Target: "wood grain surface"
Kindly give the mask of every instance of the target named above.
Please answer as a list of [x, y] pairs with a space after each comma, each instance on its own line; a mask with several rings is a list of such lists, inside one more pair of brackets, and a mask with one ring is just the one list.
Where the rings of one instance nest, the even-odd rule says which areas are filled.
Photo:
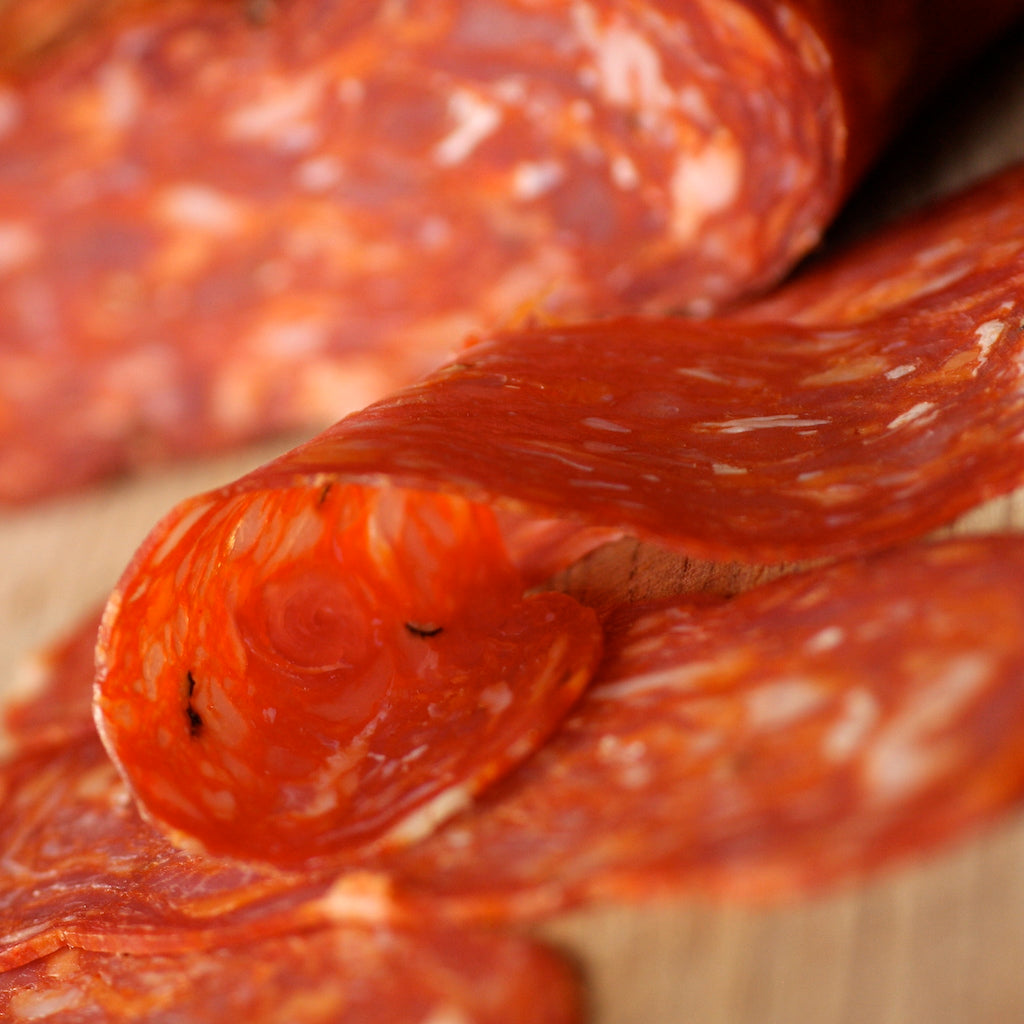
[[[601, 906], [564, 916], [541, 930], [580, 962], [590, 985], [593, 1024], [632, 1024], [636, 1022], [722, 1024], [948, 1024], [1024, 1022], [1024, 810], [995, 828], [918, 865], [900, 868], [886, 877], [807, 902], [768, 908], [748, 908], [690, 901], [643, 906]], [[104, 597], [145, 532], [175, 500], [230, 479], [289, 445], [287, 441], [217, 460], [147, 474], [42, 506], [0, 515], [0, 650], [7, 688], [17, 687], [17, 666], [28, 652], [49, 641]], [[911, 126], [852, 200], [829, 240], [831, 245], [870, 230], [885, 218], [1024, 156], [1024, 31], [1017, 31], [945, 89]], [[761, 568], [691, 564], [626, 542], [577, 570], [573, 583], [582, 589], [627, 591], [632, 597], [694, 585], [734, 587], [763, 577]], [[970, 514], [958, 530], [1024, 529], [1024, 491]]]

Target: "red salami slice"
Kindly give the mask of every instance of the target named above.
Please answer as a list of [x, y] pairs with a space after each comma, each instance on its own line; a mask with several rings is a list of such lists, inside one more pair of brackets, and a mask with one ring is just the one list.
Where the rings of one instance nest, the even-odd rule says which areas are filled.
[[[0, 88], [0, 405], [5, 409], [0, 458], [0, 502], [28, 500], [155, 457], [194, 453], [299, 424], [321, 426], [433, 366], [465, 332], [508, 323], [527, 312], [564, 317], [717, 305], [772, 283], [814, 243], [852, 181], [921, 88], [1024, 9], [1021, 0], [994, 0], [970, 11], [954, 0], [871, 0], [852, 9], [840, 0], [675, 0], [670, 4], [598, 0], [573, 5], [505, 0], [415, 3], [122, 2], [57, 14], [57, 38], [81, 16], [89, 25], [22, 80]], [[54, 15], [11, 0], [0, 13], [14, 27], [27, 19], [50, 38]]]
[[335, 487], [326, 476], [318, 484], [213, 496], [199, 501], [146, 548], [143, 586], [122, 592], [107, 613], [115, 623], [135, 622], [142, 644], [120, 630], [124, 642], [104, 656], [99, 707], [105, 737], [138, 769], [131, 782], [145, 792], [148, 813], [209, 850], [285, 863], [304, 862], [371, 844], [405, 843], [419, 837], [534, 750], [548, 735], [590, 679], [599, 657], [601, 637], [595, 614], [561, 593], [524, 594], [524, 580], [508, 558], [494, 515], [487, 508], [439, 495], [411, 495], [394, 488]]
[[781, 320], [821, 326], [853, 325], [877, 318], [881, 314], [918, 303], [935, 303], [938, 293], [969, 294], [994, 273], [998, 275], [1023, 249], [1019, 227], [1024, 217], [1024, 163], [1011, 166], [967, 190], [928, 207], [843, 250], [795, 278], [767, 298], [746, 306], [737, 316], [749, 321]]
[[478, 807], [388, 863], [398, 877], [474, 916], [548, 912], [584, 898], [693, 893], [761, 900], [810, 891], [892, 865], [966, 833], [1024, 799], [1024, 537], [975, 539], [912, 548], [775, 581], [718, 604], [623, 608], [609, 624], [607, 657], [598, 679], [558, 733], [539, 754], [480, 799]]
[[0, 1015], [11, 1024], [52, 1019], [67, 1024], [119, 1024], [123, 1022], [179, 1020], [197, 1024], [221, 1024], [234, 1019], [256, 1024], [420, 1024], [430, 1022], [494, 1024], [528, 1020], [540, 1024], [573, 1024], [583, 1019], [582, 1002], [573, 972], [551, 951], [521, 939], [496, 934], [447, 931], [426, 926], [420, 931], [401, 932], [352, 928], [291, 935], [234, 948], [172, 957], [107, 955], [67, 949], [0, 976]]
[[[286, 874], [208, 857], [197, 858], [174, 847], [159, 833], [142, 822], [96, 736], [83, 729], [59, 743], [28, 749], [0, 769], [0, 840], [5, 856], [0, 872], [0, 969], [17, 966], [68, 944], [113, 952], [178, 952], [257, 939], [332, 919], [327, 879]], [[77, 679], [84, 690], [89, 685], [87, 676]]]
[[69, 738], [95, 732], [90, 713], [91, 691], [88, 682], [93, 676], [96, 640], [100, 621], [100, 611], [85, 618], [66, 636], [49, 648], [34, 655], [21, 666], [13, 684], [6, 689], [6, 699], [2, 708], [2, 730], [0, 734], [0, 760], [27, 749], [59, 745]]
[[85, 737], [25, 754], [4, 769], [0, 840], [7, 854], [0, 883], [0, 966], [16, 966], [68, 943], [96, 950], [177, 953], [243, 942], [327, 921], [501, 920], [542, 915], [583, 900], [693, 893], [762, 900], [812, 891], [894, 865], [973, 830], [1024, 798], [1024, 538], [990, 537], [919, 546], [781, 579], [726, 601], [709, 598], [620, 609], [607, 621], [607, 654], [597, 680], [546, 746], [449, 823], [405, 850], [353, 861], [340, 875], [287, 874], [181, 853], [138, 818], [96, 740]]
[[[562, 520], [631, 534], [699, 555], [751, 561], [803, 560], [860, 553], [916, 537], [1021, 480], [1024, 407], [1019, 384], [1024, 330], [1024, 253], [1014, 250], [961, 287], [941, 289], [842, 328], [728, 321], [611, 320], [573, 327], [536, 329], [481, 342], [425, 382], [379, 403], [232, 485], [182, 504], [154, 530], [115, 590], [102, 628], [96, 710], [103, 738], [148, 814], [171, 833], [220, 851], [296, 864], [421, 834], [536, 748], [571, 703], [595, 661], [596, 630], [573, 603], [543, 591], [520, 599], [525, 582], [506, 555], [494, 507], [522, 519]], [[516, 562], [531, 563], [532, 550], [515, 550]]]

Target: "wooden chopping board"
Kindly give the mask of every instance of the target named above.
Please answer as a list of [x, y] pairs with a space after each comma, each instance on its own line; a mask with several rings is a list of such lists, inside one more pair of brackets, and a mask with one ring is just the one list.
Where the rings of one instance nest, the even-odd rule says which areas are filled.
[[[601, 906], [560, 917], [541, 931], [578, 959], [590, 986], [593, 1024], [776, 1024], [954, 1024], [1024, 1022], [1024, 810], [1003, 824], [932, 859], [814, 901], [757, 909], [686, 900], [639, 907]], [[6, 686], [17, 686], [16, 666], [28, 652], [50, 641], [103, 598], [151, 524], [178, 499], [234, 478], [288, 445], [284, 442], [226, 458], [144, 475], [41, 507], [0, 515], [0, 660], [7, 667]], [[865, 232], [889, 215], [1024, 156], [1024, 32], [1017, 31], [934, 101], [856, 196], [834, 231], [837, 239]], [[630, 588], [631, 596], [690, 585], [733, 587], [738, 579], [756, 580], [759, 571], [668, 561], [627, 543], [579, 569], [574, 584], [585, 589]], [[1024, 491], [970, 514], [959, 530], [1024, 529]]]

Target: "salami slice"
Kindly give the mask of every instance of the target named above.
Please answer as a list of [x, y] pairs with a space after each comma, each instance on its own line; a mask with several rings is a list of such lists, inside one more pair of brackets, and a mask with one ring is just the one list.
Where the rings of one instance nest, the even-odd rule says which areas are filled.
[[419, 1024], [429, 1021], [492, 1024], [529, 1020], [538, 1024], [574, 1024], [583, 1019], [582, 1002], [574, 972], [549, 949], [511, 936], [425, 927], [418, 931], [392, 931], [352, 928], [297, 934], [231, 948], [171, 957], [109, 955], [66, 949], [0, 976], [0, 1015], [11, 1024], [58, 1020], [64, 1024], [118, 1024], [141, 1021], [188, 1021], [192, 1024], [214, 1024], [243, 1019], [253, 1024]]
[[806, 893], [885, 868], [962, 837], [1024, 797], [1024, 570], [1024, 538], [988, 537], [918, 546], [786, 577], [727, 600], [706, 596], [621, 608], [607, 620], [606, 658], [595, 682], [542, 749], [437, 831], [402, 850], [358, 856], [320, 873], [286, 873], [179, 851], [139, 817], [95, 737], [83, 735], [27, 752], [1, 770], [0, 842], [7, 853], [0, 874], [0, 969], [14, 967], [69, 944], [93, 950], [175, 954], [258, 940], [328, 922], [503, 921], [540, 916], [585, 900], [691, 893], [761, 900]]
[[[258, 939], [330, 920], [333, 912], [324, 900], [328, 879], [285, 874], [244, 864], [184, 853], [141, 820], [95, 734], [84, 730], [57, 743], [27, 749], [0, 768], [0, 839], [5, 855], [0, 871], [0, 969], [12, 968], [67, 945], [117, 952], [179, 952]], [[88, 675], [77, 680], [87, 690]]]
[[929, 206], [836, 253], [791, 280], [768, 297], [748, 305], [735, 315], [746, 321], [778, 320], [821, 326], [856, 325], [917, 302], [934, 303], [937, 293], [971, 294], [976, 285], [1017, 257], [1022, 247], [1019, 226], [1024, 216], [1024, 164], [1014, 164], [961, 192]]
[[131, 783], [146, 792], [148, 813], [212, 851], [296, 864], [371, 844], [405, 843], [419, 837], [544, 741], [589, 680], [600, 656], [601, 634], [595, 614], [561, 593], [524, 594], [525, 582], [507, 554], [493, 513], [458, 498], [334, 484], [325, 476], [316, 486], [240, 492], [222, 504], [220, 493], [198, 502], [143, 554], [147, 582], [138, 590], [123, 590], [107, 613], [114, 623], [134, 621], [143, 644], [120, 632], [125, 642], [102, 658], [98, 709], [105, 736], [140, 770]]
[[208, 849], [296, 864], [419, 835], [536, 748], [576, 697], [596, 659], [597, 631], [577, 605], [543, 590], [521, 597], [530, 546], [505, 553], [505, 540], [531, 531], [504, 532], [495, 508], [515, 522], [561, 520], [638, 536], [691, 554], [748, 561], [808, 560], [857, 554], [909, 540], [1021, 481], [1024, 406], [1019, 385], [1024, 316], [1024, 253], [1014, 249], [985, 271], [851, 325], [831, 328], [794, 324], [633, 318], [528, 330], [483, 341], [425, 381], [371, 407], [236, 483], [181, 504], [154, 530], [114, 591], [101, 633], [96, 712], [103, 739], [149, 816], [183, 841], [195, 840]]
[[984, 537], [917, 547], [779, 579], [726, 601], [623, 608], [609, 623], [607, 657], [599, 677], [559, 732], [539, 754], [482, 797], [477, 807], [388, 864], [396, 876], [472, 916], [548, 912], [588, 897], [647, 898], [668, 893], [764, 900], [811, 892], [888, 867], [974, 830], [1024, 797], [1024, 537]]
[[570, 5], [509, 0], [404, 4], [298, 0], [286, 3], [123, 0], [55, 12], [8, 0], [0, 18], [68, 39], [32, 72], [0, 88], [0, 239], [0, 502], [26, 501], [155, 458], [206, 451], [263, 433], [326, 423], [432, 368], [469, 330], [489, 330], [528, 314], [561, 318], [718, 305], [772, 283], [816, 241], [850, 184], [920, 90], [1024, 8], [1020, 0], [994, 0], [970, 11], [954, 0], [871, 0], [852, 9], [840, 0], [677, 0], [670, 4], [598, 0]]
[[93, 674], [96, 641], [100, 620], [100, 611], [87, 616], [65, 637], [47, 649], [33, 655], [22, 664], [13, 683], [5, 689], [6, 698], [2, 708], [2, 729], [0, 733], [0, 760], [32, 748], [59, 745], [69, 738], [94, 731], [90, 713], [91, 691], [88, 683]]

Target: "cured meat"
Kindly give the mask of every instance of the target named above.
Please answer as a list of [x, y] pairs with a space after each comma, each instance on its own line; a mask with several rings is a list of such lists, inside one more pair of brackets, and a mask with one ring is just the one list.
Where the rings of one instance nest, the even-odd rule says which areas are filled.
[[573, 1024], [583, 1019], [580, 994], [573, 972], [548, 949], [511, 936], [425, 928], [417, 933], [351, 928], [292, 935], [232, 948], [172, 957], [107, 955], [67, 949], [0, 976], [0, 1015], [11, 1024], [58, 1020], [63, 1024], [115, 1024], [141, 1021], [188, 1021], [192, 1024], [214, 1024], [243, 1019], [252, 1024], [420, 1024], [428, 1021], [493, 1024], [527, 1020], [541, 1024]]
[[[439, 495], [407, 495], [398, 490], [334, 486], [326, 476], [318, 485], [200, 502], [146, 551], [150, 583], [115, 600], [138, 626], [147, 625], [169, 641], [131, 651], [131, 641], [104, 663], [113, 685], [99, 696], [104, 730], [132, 749], [127, 758], [141, 769], [151, 801], [146, 811], [215, 852], [266, 858], [279, 863], [303, 862], [371, 844], [411, 842], [468, 802], [474, 793], [533, 751], [549, 734], [588, 682], [600, 656], [601, 636], [595, 613], [557, 592], [524, 595], [525, 581], [508, 556], [491, 510]], [[187, 593], [203, 602], [193, 608], [181, 602]]]
[[[70, 636], [35, 660], [33, 690], [5, 711], [7, 730], [6, 764], [0, 767], [0, 849], [5, 850], [0, 872], [0, 970], [12, 968], [69, 944], [95, 950], [141, 953], [178, 953], [242, 943], [339, 919], [349, 921], [362, 915], [362, 905], [371, 920], [401, 920], [405, 913], [388, 898], [388, 881], [370, 877], [365, 895], [350, 877], [339, 897], [331, 895], [335, 872], [291, 874], [183, 852], [140, 819], [124, 786], [100, 744], [91, 720], [92, 657], [98, 617], [90, 614]], [[417, 641], [430, 641], [428, 624], [420, 621]], [[491, 698], [500, 704], [501, 690], [491, 690]], [[522, 658], [526, 646], [513, 652]]]
[[1017, 258], [1023, 247], [1019, 229], [1024, 216], [1024, 164], [1014, 164], [961, 192], [901, 220], [818, 263], [769, 296], [746, 306], [735, 315], [742, 320], [761, 321], [776, 320], [823, 326], [855, 325], [917, 302], [933, 303], [941, 292], [969, 295]]
[[0, 75], [22, 76], [30, 73], [53, 52], [63, 47], [74, 45], [84, 35], [114, 21], [125, 12], [168, 4], [168, 0], [0, 0]]
[[94, 732], [90, 714], [91, 692], [88, 683], [93, 673], [95, 648], [100, 619], [99, 611], [83, 619], [69, 635], [25, 662], [14, 683], [5, 690], [0, 737], [0, 759], [31, 748], [58, 745], [70, 737]]
[[179, 852], [138, 817], [97, 740], [86, 735], [26, 753], [3, 769], [0, 844], [6, 852], [0, 875], [0, 969], [14, 967], [69, 944], [93, 950], [175, 954], [258, 940], [328, 922], [499, 921], [536, 917], [585, 900], [693, 893], [757, 901], [801, 894], [883, 869], [968, 833], [1020, 801], [1024, 793], [1024, 537], [990, 537], [921, 545], [789, 576], [728, 599], [707, 597], [620, 608], [606, 621], [606, 654], [599, 675], [558, 731], [538, 752], [439, 830], [400, 851], [359, 857], [320, 873], [285, 873]]
[[[391, 880], [352, 861], [343, 887], [335, 892], [337, 869], [293, 873], [181, 851], [140, 818], [121, 780], [90, 725], [91, 665], [75, 651], [92, 632], [96, 621], [90, 616], [49, 661], [50, 670], [13, 737], [18, 745], [0, 769], [0, 894], [0, 971], [13, 969], [68, 945], [99, 952], [174, 955], [241, 944], [250, 954], [260, 940], [333, 923], [410, 924], [410, 908], [390, 897]], [[60, 712], [48, 717], [35, 711], [50, 701]], [[230, 962], [235, 954], [220, 951], [214, 958]], [[23, 981], [11, 982], [10, 993], [22, 988]], [[444, 920], [443, 907], [431, 919]]]
[[[83, 730], [61, 742], [26, 750], [0, 768], [0, 843], [5, 853], [0, 875], [0, 969], [15, 967], [67, 944], [115, 952], [177, 952], [248, 941], [331, 920], [327, 879], [293, 875], [207, 857], [199, 859], [172, 846], [162, 835], [142, 822], [94, 733]], [[87, 690], [89, 676], [77, 680]]]
[[482, 797], [476, 808], [387, 864], [401, 881], [472, 916], [548, 912], [587, 898], [646, 898], [667, 893], [765, 900], [807, 892], [886, 868], [972, 830], [1024, 799], [1024, 537], [983, 537], [905, 549], [780, 579], [726, 601], [624, 608], [609, 622], [607, 656], [599, 677], [557, 735], [536, 756]]
[[[934, 291], [851, 326], [816, 328], [796, 324], [630, 319], [525, 331], [480, 342], [426, 381], [347, 419], [319, 437], [229, 486], [180, 504], [150, 535], [114, 591], [101, 632], [96, 710], [102, 738], [149, 816], [185, 842], [188, 836], [210, 849], [299, 864], [387, 837], [428, 795], [431, 811], [398, 834], [410, 836], [511, 767], [527, 749], [505, 756], [467, 711], [486, 707], [485, 724], [510, 711], [534, 748], [568, 706], [594, 662], [595, 640], [574, 648], [569, 639], [588, 635], [579, 608], [540, 591], [518, 603], [524, 581], [504, 552], [496, 510], [519, 521], [554, 518], [649, 539], [687, 553], [745, 561], [805, 560], [858, 554], [911, 539], [1021, 481], [1024, 405], [1019, 384], [1024, 322], [1024, 253], [1014, 250], [968, 283]], [[433, 734], [427, 716], [383, 704], [378, 665], [390, 660], [426, 667], [432, 693], [455, 692], [442, 680], [453, 671], [462, 686]], [[335, 730], [343, 697], [320, 698], [315, 683], [345, 662], [354, 663], [354, 713]], [[461, 767], [448, 760], [454, 737], [476, 736], [481, 745]], [[381, 765], [413, 764], [396, 791], [370, 765], [381, 754]], [[539, 685], [538, 708], [520, 708], [507, 694]], [[419, 698], [413, 672], [401, 669], [395, 688]], [[522, 676], [495, 691], [494, 673], [507, 664]], [[534, 557], [528, 546], [510, 554], [521, 565]], [[527, 632], [551, 613], [559, 624]], [[435, 791], [421, 791], [436, 762]]]
[[403, 4], [297, 0], [286, 4], [179, 2], [77, 3], [61, 12], [7, 0], [0, 17], [66, 39], [45, 61], [13, 52], [8, 60], [35, 70], [0, 89], [0, 502], [25, 501], [155, 458], [209, 450], [263, 433], [327, 422], [433, 367], [467, 331], [492, 329], [531, 314], [556, 318], [717, 305], [771, 284], [813, 245], [856, 176], [923, 88], [1024, 9], [1021, 0], [993, 0], [969, 10], [953, 0], [873, 0], [852, 8], [838, 0], [676, 0], [667, 4], [602, 0], [568, 5], [507, 0]]

